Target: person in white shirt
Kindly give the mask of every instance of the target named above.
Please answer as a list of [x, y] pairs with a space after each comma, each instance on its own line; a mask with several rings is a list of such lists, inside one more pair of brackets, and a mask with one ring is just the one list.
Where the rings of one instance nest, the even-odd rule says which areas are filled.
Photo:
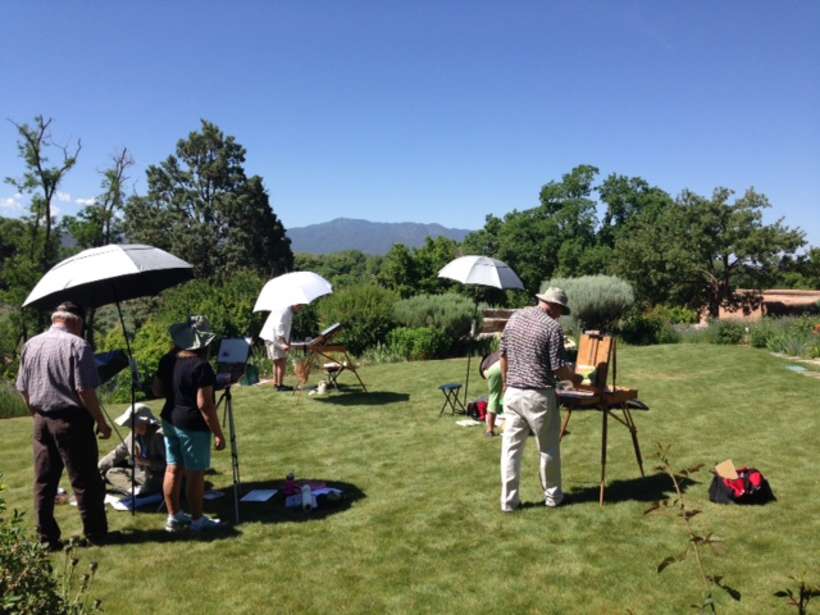
[[258, 336], [265, 341], [268, 358], [273, 361], [273, 369], [274, 385], [278, 391], [292, 390], [283, 384], [286, 369], [288, 353], [290, 348], [290, 342], [293, 316], [303, 309], [303, 305], [297, 304], [278, 311], [271, 311]]

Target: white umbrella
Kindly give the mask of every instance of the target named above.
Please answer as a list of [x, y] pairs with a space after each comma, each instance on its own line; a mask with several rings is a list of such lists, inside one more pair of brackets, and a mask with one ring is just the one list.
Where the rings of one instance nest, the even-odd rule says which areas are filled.
[[[437, 277], [451, 279], [466, 284], [488, 286], [500, 289], [524, 289], [523, 284], [517, 274], [505, 263], [497, 259], [484, 256], [469, 255], [456, 258], [445, 266], [439, 272]], [[470, 367], [472, 352], [472, 347], [469, 352], [464, 391], [464, 402], [466, 405], [469, 382]], [[477, 318], [478, 304], [476, 300], [474, 322]], [[471, 328], [471, 338], [474, 333]]]
[[254, 312], [265, 311], [277, 311], [294, 305], [309, 304], [318, 297], [332, 293], [332, 285], [324, 278], [312, 272], [301, 271], [281, 275], [268, 281], [264, 286], [259, 295], [253, 309]]
[[484, 256], [463, 256], [453, 260], [439, 271], [438, 277], [451, 279], [462, 283], [494, 287], [500, 289], [524, 289], [523, 284], [517, 274], [506, 264], [499, 260]]

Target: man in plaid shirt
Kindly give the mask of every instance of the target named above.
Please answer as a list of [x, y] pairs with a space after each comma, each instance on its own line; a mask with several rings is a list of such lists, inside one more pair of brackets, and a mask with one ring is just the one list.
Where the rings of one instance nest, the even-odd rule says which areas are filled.
[[560, 459], [560, 416], [555, 390], [556, 380], [571, 380], [577, 384], [582, 379], [563, 363], [564, 337], [558, 318], [563, 314], [570, 314], [566, 294], [560, 288], [549, 288], [544, 293], [536, 295], [539, 305], [516, 311], [505, 326], [501, 341], [501, 368], [505, 391], [504, 400], [505, 422], [501, 458], [501, 510], [509, 513], [520, 506], [519, 487], [521, 460], [528, 435], [534, 432], [540, 451], [540, 475], [546, 506], [555, 507], [562, 502]]

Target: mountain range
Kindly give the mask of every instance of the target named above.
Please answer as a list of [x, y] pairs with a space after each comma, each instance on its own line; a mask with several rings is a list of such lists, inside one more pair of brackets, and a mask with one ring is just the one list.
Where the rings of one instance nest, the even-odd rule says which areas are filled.
[[359, 219], [337, 218], [327, 222], [287, 229], [287, 235], [291, 240], [291, 248], [294, 253], [324, 254], [348, 250], [358, 250], [369, 255], [385, 255], [395, 243], [401, 243], [409, 247], [421, 247], [427, 237], [446, 237], [460, 242], [472, 231], [465, 229], [448, 228], [438, 224], [428, 224], [408, 222], [396, 223], [375, 222]]

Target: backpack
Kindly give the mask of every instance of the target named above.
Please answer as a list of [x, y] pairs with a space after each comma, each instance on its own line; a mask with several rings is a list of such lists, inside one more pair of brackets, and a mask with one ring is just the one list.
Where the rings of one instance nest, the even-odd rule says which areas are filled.
[[467, 415], [477, 421], [484, 422], [487, 414], [487, 400], [476, 400], [478, 401], [469, 402], [467, 406]]
[[737, 470], [738, 478], [734, 479], [725, 478], [715, 475], [709, 488], [709, 497], [710, 501], [721, 504], [754, 504], [761, 505], [776, 499], [767, 480], [759, 471], [753, 468], [744, 467]]

